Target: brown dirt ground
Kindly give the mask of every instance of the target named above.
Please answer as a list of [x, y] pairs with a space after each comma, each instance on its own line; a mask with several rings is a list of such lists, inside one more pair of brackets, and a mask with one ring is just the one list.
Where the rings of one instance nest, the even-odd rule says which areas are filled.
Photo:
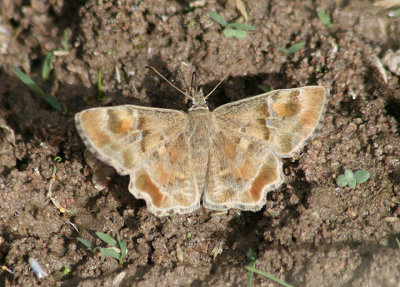
[[[400, 286], [400, 258], [395, 239], [400, 237], [400, 139], [399, 135], [400, 109], [399, 77], [389, 72], [386, 84], [373, 61], [375, 56], [382, 58], [386, 51], [399, 49], [400, 18], [390, 18], [385, 9], [372, 6], [371, 1], [245, 1], [251, 24], [258, 28], [241, 41], [224, 37], [219, 26], [206, 15], [209, 10], [219, 11], [229, 21], [241, 21], [234, 1], [200, 2], [200, 7], [190, 8], [188, 1], [43, 1], [3, 0], [1, 4], [0, 55], [0, 123], [15, 130], [15, 147], [6, 140], [10, 138], [5, 131], [0, 138], [0, 265], [9, 267], [15, 274], [0, 270], [0, 286], [112, 286], [166, 286], [246, 286], [247, 271], [243, 268], [251, 262], [245, 254], [251, 247], [257, 254], [256, 267], [297, 286]], [[259, 84], [275, 89], [319, 84], [330, 90], [329, 106], [319, 131], [300, 156], [284, 160], [285, 184], [269, 194], [267, 206], [257, 213], [232, 211], [222, 214], [200, 209], [192, 214], [158, 218], [148, 212], [143, 201], [135, 199], [128, 191], [128, 178], [117, 175], [87, 154], [74, 126], [73, 114], [86, 108], [107, 105], [132, 104], [185, 110], [183, 97], [143, 67], [151, 64], [169, 79], [182, 79], [179, 72], [185, 62], [195, 66], [205, 90], [209, 91], [223, 76], [228, 67], [238, 58], [244, 59], [210, 99], [210, 108], [260, 93]], [[76, 238], [80, 237], [100, 245], [94, 234], [98, 231], [113, 235], [120, 234], [127, 242], [128, 253], [124, 263], [89, 252]], [[45, 89], [53, 92], [68, 111], [66, 115], [59, 113], [23, 84], [12, 71], [12, 64], [24, 69]], [[371, 174], [370, 180], [354, 189], [336, 187], [335, 178], [345, 170], [367, 169]], [[61, 50], [65, 30], [69, 34], [68, 53], [53, 57], [51, 78], [45, 82], [40, 77], [43, 60], [50, 50]], [[49, 275], [39, 280], [30, 270], [28, 257], [36, 258]], [[334, 28], [324, 27], [316, 13], [316, 9], [324, 9], [333, 18]], [[305, 41], [305, 47], [290, 55], [276, 50], [300, 41]], [[103, 69], [103, 87], [106, 98], [103, 102], [97, 100], [97, 74]], [[52, 197], [70, 212], [61, 213], [46, 196], [52, 183]], [[278, 286], [263, 277], [255, 276], [253, 286]], [[57, 169], [55, 181], [51, 179], [54, 165]], [[60, 156], [63, 162], [53, 163], [54, 156]], [[68, 275], [62, 274], [65, 267], [72, 268]], [[117, 81], [116, 68], [121, 76]]]

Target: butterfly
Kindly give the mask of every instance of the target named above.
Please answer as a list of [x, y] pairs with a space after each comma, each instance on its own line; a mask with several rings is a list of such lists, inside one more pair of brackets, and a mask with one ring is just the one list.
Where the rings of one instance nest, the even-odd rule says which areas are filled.
[[325, 110], [327, 95], [325, 88], [321, 86], [309, 86], [297, 88], [276, 90], [223, 105], [210, 112], [206, 102], [207, 97], [196, 83], [189, 93], [183, 93], [193, 102], [188, 112], [176, 110], [129, 105], [93, 108], [82, 111], [75, 116], [77, 130], [87, 148], [101, 160], [115, 168], [120, 175], [130, 175], [129, 191], [137, 198], [145, 200], [149, 211], [158, 216], [165, 216], [174, 213], [182, 214], [191, 212], [199, 208], [201, 201], [205, 208], [216, 210], [236, 209], [258, 211], [265, 205], [267, 192], [280, 186], [283, 181], [282, 163], [280, 158], [287, 158], [298, 154], [307, 141], [313, 134]]

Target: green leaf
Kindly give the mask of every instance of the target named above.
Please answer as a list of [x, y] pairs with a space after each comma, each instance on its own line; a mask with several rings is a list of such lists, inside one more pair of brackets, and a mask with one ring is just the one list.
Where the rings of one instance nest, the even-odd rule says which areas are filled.
[[341, 175], [338, 177], [336, 182], [339, 187], [343, 187], [347, 185], [348, 184], [348, 180], [346, 176], [342, 174], [343, 175]]
[[332, 28], [333, 26], [332, 22], [330, 18], [325, 12], [321, 10], [317, 10], [318, 17], [319, 17], [323, 24], [329, 28]]
[[359, 170], [355, 172], [354, 176], [358, 184], [366, 182], [370, 177], [370, 173], [368, 171], [364, 170]]
[[354, 179], [354, 173], [350, 170], [346, 169], [344, 174], [348, 180], [349, 181]]
[[396, 238], [396, 241], [398, 245], [398, 246], [400, 250], [400, 240]]
[[64, 37], [62, 43], [62, 45], [65, 51], [69, 50], [68, 49], [68, 46], [69, 38], [67, 30], [64, 30]]
[[224, 33], [225, 36], [229, 38], [234, 37], [235, 33], [235, 30], [231, 29], [224, 29], [223, 33]]
[[120, 260], [121, 256], [120, 254], [113, 250], [108, 248], [102, 248], [101, 247], [100, 252], [102, 256], [106, 256], [114, 258], [118, 260]]
[[16, 74], [21, 81], [30, 88], [39, 94], [44, 97], [46, 96], [45, 94], [40, 87], [38, 87], [36, 83], [27, 75], [20, 70], [15, 66], [14, 65], [13, 69]]
[[218, 23], [223, 26], [226, 26], [227, 24], [227, 22], [224, 17], [217, 13], [213, 11], [210, 11], [206, 14], [208, 14], [208, 16]]
[[269, 88], [263, 85], [258, 85], [257, 87], [259, 88], [265, 93], [269, 92], [271, 90]]
[[77, 240], [87, 247], [89, 250], [92, 250], [93, 248], [92, 244], [88, 241], [84, 239], [78, 237]]
[[224, 35], [229, 38], [230, 37], [234, 37], [238, 39], [242, 39], [246, 37], [246, 33], [245, 31], [233, 29], [227, 28], [228, 29], [224, 29]]
[[54, 108], [59, 112], [63, 112], [62, 106], [56, 98], [50, 95], [46, 95], [40, 87], [27, 75], [20, 70], [15, 66], [13, 66], [13, 69], [16, 74], [21, 81], [30, 88], [36, 92], [43, 97], [45, 101], [46, 101]]
[[127, 252], [126, 241], [122, 240], [119, 242], [119, 246], [121, 251], [121, 258], [124, 258], [126, 256]]
[[95, 234], [102, 240], [108, 244], [109, 245], [114, 247], [118, 247], [117, 241], [111, 237], [104, 233], [100, 232], [96, 232]]
[[296, 43], [290, 46], [287, 50], [288, 53], [291, 54], [296, 52], [300, 50], [305, 44], [305, 42], [300, 42]]
[[98, 73], [97, 85], [98, 89], [98, 99], [99, 101], [103, 101], [104, 99], [104, 92], [102, 90], [102, 69], [100, 69]]
[[249, 30], [255, 30], [257, 29], [253, 26], [245, 23], [230, 23], [225, 27], [239, 30], [243, 30], [243, 31], [247, 30], [251, 31]]
[[348, 186], [351, 188], [355, 188], [357, 183], [356, 179], [354, 177], [348, 180]]
[[48, 102], [51, 106], [57, 110], [57, 111], [62, 112], [64, 113], [63, 109], [61, 105], [57, 99], [57, 98], [51, 95], [48, 94], [44, 96], [44, 100]]
[[122, 265], [123, 259], [126, 255], [127, 251], [126, 242], [120, 238], [119, 233], [118, 235], [117, 233], [116, 238], [118, 242], [119, 247], [121, 251], [121, 255], [120, 262]]
[[256, 273], [274, 281], [275, 282], [281, 284], [283, 286], [287, 287], [291, 287], [293, 286], [289, 284], [276, 277], [265, 272], [259, 270], [251, 266], [246, 266], [245, 268], [249, 271]]
[[288, 53], [289, 53], [287, 49], [286, 48], [278, 47], [276, 49], [281, 52]]
[[46, 56], [43, 64], [42, 71], [42, 78], [45, 82], [49, 77], [49, 75], [52, 69], [51, 66], [51, 61], [54, 54], [53, 50], [52, 52], [51, 50]]

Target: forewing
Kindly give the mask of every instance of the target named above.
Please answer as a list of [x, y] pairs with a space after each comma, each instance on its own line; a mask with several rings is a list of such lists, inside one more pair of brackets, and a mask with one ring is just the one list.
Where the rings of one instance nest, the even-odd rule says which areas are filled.
[[75, 119], [78, 132], [88, 149], [100, 159], [115, 168], [120, 174], [125, 175], [130, 173], [139, 164], [152, 154], [157, 149], [169, 142], [183, 132], [187, 123], [187, 116], [184, 112], [166, 109], [158, 109], [128, 105], [121, 106], [97, 108], [88, 109], [76, 114]]
[[281, 164], [279, 159], [266, 145], [262, 140], [246, 137], [221, 130], [212, 137], [210, 147], [210, 156], [208, 170], [206, 180], [205, 192], [203, 196], [203, 205], [208, 208], [220, 210], [224, 209], [233, 208], [256, 211], [262, 208], [266, 200], [266, 193], [270, 190], [278, 187], [282, 182], [283, 178]]
[[300, 88], [277, 90], [221, 106], [213, 111], [213, 113], [221, 130], [227, 130], [235, 134], [264, 141], [269, 149], [273, 150], [279, 157], [290, 157], [298, 153], [312, 135], [324, 112], [327, 99], [325, 88], [320, 86], [309, 86]]
[[114, 167], [122, 175], [130, 174], [129, 190], [135, 197], [145, 199], [149, 210], [159, 216], [165, 215], [172, 212], [183, 213], [192, 211], [199, 207], [200, 198], [198, 189], [193, 178], [188, 155], [188, 145], [187, 141], [188, 127], [188, 121], [187, 114], [173, 110], [148, 108], [129, 105], [121, 106], [89, 109], [78, 113], [75, 118], [78, 131], [82, 139], [90, 151], [100, 159]]

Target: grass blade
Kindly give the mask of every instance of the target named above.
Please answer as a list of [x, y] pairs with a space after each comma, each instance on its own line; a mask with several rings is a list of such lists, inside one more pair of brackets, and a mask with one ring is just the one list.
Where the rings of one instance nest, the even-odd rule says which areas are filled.
[[51, 50], [46, 56], [43, 64], [42, 71], [42, 78], [45, 82], [49, 77], [49, 75], [52, 69], [51, 66], [51, 61], [54, 54], [53, 50], [52, 52]]
[[15, 66], [13, 66], [13, 69], [16, 74], [21, 81], [30, 88], [39, 94], [44, 97], [46, 96], [45, 94], [40, 87], [38, 87], [36, 83], [27, 75], [20, 70]]
[[15, 66], [13, 66], [13, 69], [16, 74], [21, 81], [30, 88], [36, 92], [40, 95], [54, 108], [59, 112], [63, 112], [62, 106], [59, 102], [55, 97], [50, 95], [46, 95], [40, 87], [27, 75], [20, 70]]
[[256, 86], [263, 91], [265, 93], [269, 92], [271, 90], [269, 88], [264, 85], [263, 85], [259, 84], [261, 85]]
[[97, 85], [98, 89], [98, 99], [99, 101], [103, 101], [104, 99], [104, 93], [102, 89], [102, 69], [100, 69], [98, 73]]
[[107, 243], [109, 245], [114, 247], [118, 247], [117, 241], [111, 237], [104, 233], [100, 232], [96, 232], [95, 234], [103, 241]]
[[287, 287], [291, 287], [293, 286], [289, 284], [274, 276], [250, 266], [246, 266], [245, 268], [249, 271], [263, 276], [274, 281], [275, 282], [281, 284], [283, 286]]
[[63, 49], [66, 51], [68, 51], [69, 40], [69, 36], [67, 30], [64, 30], [64, 36], [62, 42]]

